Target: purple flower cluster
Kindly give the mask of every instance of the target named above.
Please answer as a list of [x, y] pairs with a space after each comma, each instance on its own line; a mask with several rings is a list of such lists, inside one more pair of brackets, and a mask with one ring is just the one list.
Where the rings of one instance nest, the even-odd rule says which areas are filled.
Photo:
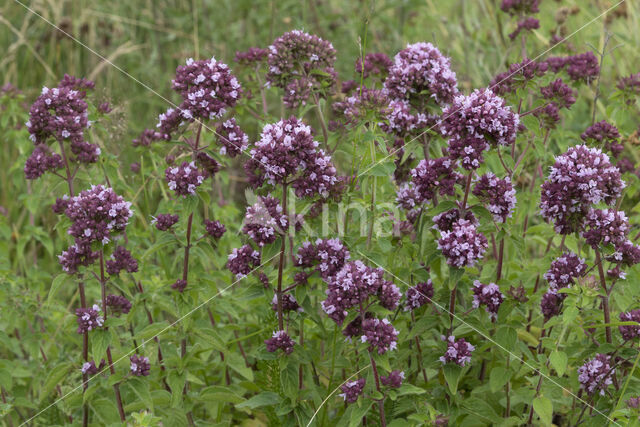
[[638, 326], [632, 325], [625, 325], [619, 326], [619, 330], [622, 337], [625, 341], [640, 337], [640, 310], [632, 310], [632, 311], [620, 313], [619, 317], [620, 321], [627, 322], [634, 322], [638, 323]]
[[497, 95], [503, 96], [509, 93], [514, 93], [517, 89], [524, 88], [528, 82], [537, 77], [543, 76], [548, 71], [548, 64], [544, 61], [536, 61], [526, 58], [521, 63], [514, 63], [510, 65], [507, 71], [497, 74], [490, 83], [489, 88]]
[[395, 388], [399, 388], [402, 384], [403, 380], [405, 379], [405, 375], [403, 371], [395, 370], [390, 372], [388, 376], [381, 376], [380, 380], [384, 386]]
[[100, 152], [100, 148], [96, 145], [85, 141], [84, 132], [91, 124], [88, 120], [88, 106], [84, 99], [86, 94], [82, 89], [93, 89], [94, 83], [87, 80], [65, 75], [58, 87], [51, 89], [44, 87], [40, 95], [30, 108], [29, 119], [26, 123], [31, 139], [35, 145], [35, 149], [26, 162], [24, 170], [27, 179], [37, 179], [47, 171], [52, 171], [62, 167], [62, 155], [52, 153], [46, 144], [54, 140], [59, 142], [63, 151], [62, 142], [68, 141], [71, 151], [74, 157], [70, 159], [82, 163], [95, 163]]
[[566, 294], [559, 294], [553, 291], [549, 291], [544, 294], [541, 300], [541, 310], [544, 316], [545, 321], [559, 314], [561, 310], [561, 306]]
[[245, 168], [255, 184], [259, 187], [266, 180], [272, 185], [288, 182], [292, 176], [298, 175], [293, 185], [298, 197], [328, 194], [332, 187], [337, 183], [336, 170], [331, 161], [331, 157], [318, 147], [318, 142], [314, 141], [311, 127], [292, 115], [289, 119], [285, 119], [273, 124], [267, 124], [263, 129], [260, 139], [250, 153], [254, 162], [246, 164]]
[[459, 219], [453, 226], [451, 230], [444, 230], [440, 232], [441, 237], [438, 241], [438, 249], [440, 249], [445, 257], [448, 265], [460, 268], [466, 266], [470, 267], [474, 266], [478, 259], [482, 258], [488, 246], [488, 242], [485, 236], [479, 232], [473, 223], [464, 219]]
[[220, 154], [225, 155], [225, 154], [232, 158], [236, 156], [247, 149], [249, 140], [248, 137], [237, 124], [235, 118], [230, 118], [219, 125], [216, 130], [216, 136], [218, 141], [222, 146], [220, 149]]
[[417, 99], [427, 101], [431, 98], [441, 107], [450, 104], [458, 92], [456, 74], [450, 69], [450, 60], [446, 57], [434, 46], [430, 43], [419, 42], [414, 44], [410, 44], [395, 56], [393, 65], [389, 69], [389, 73], [384, 85], [391, 97], [396, 99], [412, 101]]
[[145, 129], [138, 137], [132, 140], [132, 144], [134, 147], [139, 146], [149, 146], [152, 142], [156, 141], [165, 140], [169, 140], [170, 138], [169, 134], [159, 132], [152, 129]]
[[362, 378], [357, 380], [345, 382], [341, 387], [342, 393], [338, 395], [342, 397], [346, 403], [355, 403], [363, 392], [366, 382], [366, 378]]
[[218, 220], [210, 221], [212, 220], [205, 220], [205, 228], [207, 235], [215, 239], [219, 239], [223, 236], [226, 231], [226, 227]]
[[214, 119], [219, 118], [225, 114], [227, 108], [233, 107], [241, 96], [241, 88], [236, 78], [230, 71], [227, 65], [212, 58], [208, 60], [198, 60], [188, 59], [185, 65], [177, 67], [175, 78], [172, 82], [172, 88], [182, 96], [183, 101], [179, 108], [181, 119], [189, 121], [196, 119]]
[[177, 195], [185, 197], [196, 193], [196, 188], [202, 184], [206, 177], [205, 172], [197, 168], [194, 162], [183, 162], [180, 166], [170, 167], [165, 170], [165, 176], [169, 189], [174, 191]]
[[100, 366], [96, 366], [94, 360], [83, 363], [82, 367], [81, 368], [81, 372], [82, 374], [93, 375], [97, 374], [104, 368], [106, 364], [104, 359], [102, 359], [99, 365]]
[[614, 158], [617, 158], [624, 148], [622, 144], [619, 143], [620, 133], [616, 127], [603, 120], [587, 128], [581, 135], [582, 140], [588, 143], [590, 142], [598, 145], [607, 151], [611, 152]]
[[483, 284], [477, 280], [473, 282], [473, 307], [477, 308], [484, 305], [486, 311], [494, 321], [497, 319], [497, 314], [501, 304], [504, 300], [504, 296], [497, 285], [493, 283]]
[[475, 349], [475, 347], [469, 343], [463, 338], [456, 340], [454, 336], [450, 336], [447, 338], [443, 337], [443, 340], [446, 340], [447, 344], [447, 349], [444, 355], [439, 359], [443, 364], [450, 363], [454, 363], [460, 366], [464, 366], [471, 361], [471, 354]]
[[356, 60], [355, 67], [356, 73], [362, 74], [363, 78], [366, 78], [370, 76], [380, 76], [384, 78], [388, 73], [390, 68], [394, 65], [393, 61], [384, 53], [367, 53], [364, 57], [364, 62], [360, 57]]
[[[378, 268], [376, 269], [369, 267], [360, 261], [352, 261], [345, 264], [343, 268], [333, 277], [328, 281], [327, 297], [322, 303], [322, 307], [326, 314], [338, 324], [342, 324], [348, 313], [348, 309], [358, 306], [366, 301], [371, 296], [379, 295], [383, 286], [393, 286], [383, 278], [383, 270]], [[395, 291], [384, 294], [386, 300], [382, 301], [384, 307], [396, 306], [401, 296], [400, 291]], [[398, 299], [393, 301], [394, 297]]]
[[171, 285], [171, 288], [181, 293], [185, 290], [188, 284], [186, 280], [182, 279], [179, 279]]
[[595, 54], [589, 51], [584, 53], [565, 57], [552, 57], [547, 60], [550, 69], [556, 73], [564, 69], [573, 81], [582, 81], [588, 83], [597, 77], [600, 71], [599, 62]]
[[370, 344], [368, 349], [370, 352], [377, 350], [378, 354], [383, 354], [391, 350], [395, 350], [397, 347], [397, 340], [398, 332], [387, 319], [369, 318], [371, 319], [365, 319], [362, 323], [362, 331], [361, 342]]
[[550, 266], [549, 270], [544, 274], [544, 278], [549, 283], [550, 291], [554, 293], [559, 289], [569, 287], [575, 283], [575, 279], [582, 277], [587, 272], [587, 266], [584, 259], [579, 258], [574, 252], [567, 252], [553, 261]]
[[[451, 231], [453, 227], [461, 218], [461, 208], [459, 204], [459, 207], [441, 213], [437, 215], [432, 218], [434, 224], [433, 228], [441, 232], [444, 231]], [[464, 219], [472, 224], [472, 225], [477, 227], [479, 224], [474, 214], [470, 210], [466, 210], [464, 214]]]
[[450, 158], [459, 161], [461, 167], [466, 170], [475, 170], [484, 162], [483, 152], [488, 150], [490, 147], [484, 138], [472, 137], [468, 137], [466, 138], [453, 138], [448, 141], [448, 145], [447, 152]]
[[548, 178], [541, 186], [541, 213], [544, 219], [553, 223], [556, 232], [563, 234], [569, 234], [580, 229], [583, 221], [591, 206], [603, 202], [609, 205], [613, 204], [620, 195], [625, 185], [617, 168], [611, 164], [607, 155], [597, 148], [590, 148], [584, 145], [579, 145], [569, 148], [567, 152], [557, 157]]
[[508, 13], [512, 15], [529, 14], [534, 14], [539, 12], [539, 6], [540, 0], [503, 0], [500, 7], [503, 12]]
[[585, 228], [581, 234], [592, 248], [596, 249], [601, 245], [606, 245], [610, 244], [617, 245], [623, 244], [627, 241], [626, 237], [629, 231], [629, 223], [624, 211], [619, 211], [612, 209], [591, 209], [586, 217], [585, 224]]
[[261, 258], [260, 253], [252, 248], [248, 245], [245, 245], [240, 248], [234, 248], [228, 257], [227, 268], [239, 279], [246, 276], [248, 274], [255, 268], [259, 266]]
[[436, 116], [427, 114], [422, 112], [413, 112], [409, 100], [395, 99], [389, 102], [388, 107], [384, 110], [384, 114], [386, 121], [382, 123], [381, 128], [386, 132], [398, 136], [403, 137], [420, 130], [435, 122]]
[[324, 280], [329, 280], [339, 272], [350, 258], [350, 253], [344, 244], [338, 239], [317, 239], [315, 245], [309, 242], [303, 243], [298, 252], [296, 260], [296, 265], [303, 267], [311, 267], [315, 265], [316, 269]]
[[592, 395], [598, 391], [600, 395], [604, 395], [606, 390], [613, 382], [613, 376], [615, 372], [611, 365], [611, 357], [605, 354], [597, 354], [595, 357], [589, 360], [582, 366], [578, 370], [578, 378], [582, 389], [586, 390], [589, 395]]
[[36, 179], [42, 176], [48, 171], [54, 171], [63, 167], [63, 159], [59, 154], [51, 152], [51, 149], [45, 144], [38, 144], [25, 162], [24, 171], [26, 179]]
[[430, 302], [434, 294], [434, 290], [432, 281], [428, 278], [427, 282], [421, 282], [412, 287], [409, 287], [406, 293], [406, 297], [407, 299], [405, 307], [405, 311], [414, 310]]
[[132, 305], [130, 301], [124, 296], [116, 295], [111, 294], [106, 297], [106, 305], [110, 308], [113, 313], [118, 314], [122, 313], [126, 314], [130, 312]]
[[157, 217], [152, 217], [151, 224], [155, 226], [158, 230], [162, 231], [166, 231], [170, 229], [174, 225], [178, 222], [180, 216], [169, 214], [158, 214]]
[[396, 193], [396, 203], [402, 208], [406, 210], [411, 210], [415, 208], [420, 205], [421, 199], [416, 191], [415, 186], [411, 183], [403, 183], [398, 189]]
[[257, 64], [261, 62], [267, 58], [269, 51], [266, 49], [255, 47], [251, 47], [246, 51], [237, 51], [235, 54], [235, 62], [239, 63], [243, 65], [248, 65]]
[[106, 269], [109, 275], [118, 275], [121, 270], [125, 270], [130, 273], [138, 272], [138, 264], [131, 254], [126, 248], [122, 246], [118, 246], [111, 255], [111, 259], [106, 261]]
[[621, 77], [616, 87], [621, 90], [625, 95], [627, 99], [626, 100], [627, 105], [631, 105], [635, 103], [635, 96], [640, 95], [640, 73], [635, 73], [637, 74], [632, 74], [627, 77]]
[[[357, 123], [359, 119], [364, 118], [371, 114], [375, 117], [380, 117], [389, 112], [394, 111], [389, 108], [389, 100], [387, 94], [384, 90], [362, 87], [357, 89], [354, 93], [347, 97], [342, 102], [335, 102], [332, 106], [335, 112], [344, 116], [345, 124], [352, 123]], [[388, 116], [389, 120], [395, 120], [395, 116]], [[393, 124], [397, 124], [397, 119]]]
[[605, 258], [610, 262], [627, 266], [632, 266], [636, 264], [640, 263], [640, 247], [634, 244], [631, 240], [626, 240], [623, 242], [619, 242], [615, 244], [615, 252]]
[[247, 207], [245, 218], [245, 224], [242, 231], [249, 236], [258, 246], [263, 246], [274, 242], [278, 235], [284, 235], [288, 229], [289, 223], [288, 218], [283, 214], [283, 210], [278, 199], [270, 196], [260, 196], [258, 200], [254, 205]]
[[[290, 294], [282, 294], [281, 298], [282, 302], [282, 308], [283, 312], [296, 311], [300, 312], [304, 311], [294, 296]], [[271, 302], [271, 306], [273, 311], [277, 311], [277, 295], [274, 294], [274, 296]]]
[[76, 239], [76, 243], [88, 244], [92, 242], [100, 242], [104, 244], [109, 242], [109, 237], [112, 232], [119, 232], [125, 229], [132, 214], [131, 203], [126, 201], [111, 189], [99, 185], [83, 191], [77, 196], [70, 198], [65, 213], [72, 223], [68, 233]]
[[99, 328], [103, 326], [104, 319], [101, 313], [101, 309], [98, 305], [94, 304], [91, 308], [80, 308], [76, 309], [76, 313], [78, 326], [77, 333], [80, 334]]
[[492, 146], [500, 145], [507, 146], [514, 143], [519, 123], [519, 117], [508, 107], [503, 99], [496, 95], [489, 89], [477, 89], [468, 96], [462, 95], [456, 96], [453, 103], [443, 112], [443, 118], [440, 123], [442, 133], [450, 139], [462, 139], [466, 141], [470, 138], [483, 138]]
[[336, 52], [331, 43], [316, 36], [297, 30], [292, 30], [277, 38], [269, 48], [267, 82], [285, 90], [285, 97], [289, 99], [288, 103], [290, 108], [295, 108], [309, 97], [311, 90], [318, 90], [326, 87], [331, 88], [335, 83], [335, 75], [334, 65], [336, 58]]
[[150, 363], [148, 357], [141, 356], [136, 354], [130, 357], [130, 370], [132, 375], [137, 376], [148, 376], [150, 372]]
[[531, 17], [526, 17], [517, 22], [517, 28], [513, 32], [509, 34], [509, 39], [514, 40], [523, 30], [530, 31], [540, 28], [540, 23], [538, 19]]
[[453, 195], [455, 191], [454, 186], [461, 179], [461, 175], [455, 171], [455, 164], [449, 157], [443, 157], [434, 159], [430, 158], [421, 160], [419, 164], [415, 168], [411, 170], [412, 182], [418, 197], [421, 202], [425, 202], [433, 200], [436, 195]]
[[99, 185], [83, 191], [78, 195], [67, 200], [65, 214], [73, 222], [67, 233], [75, 238], [75, 243], [71, 246], [58, 257], [64, 271], [70, 274], [75, 273], [80, 265], [90, 265], [97, 257], [97, 253], [91, 249], [91, 243], [98, 242], [104, 245], [110, 241], [111, 233], [123, 231], [127, 225], [132, 213], [130, 208], [131, 204], [118, 195], [110, 188], [105, 188]]
[[556, 79], [548, 85], [540, 87], [540, 92], [543, 98], [550, 101], [559, 108], [569, 108], [576, 102], [575, 93], [562, 79]]
[[46, 87], [43, 88], [41, 94], [31, 106], [29, 120], [26, 124], [30, 134], [30, 138], [36, 145], [47, 143], [50, 138], [60, 142], [69, 141], [73, 144], [84, 144], [84, 130], [89, 127], [87, 104], [84, 99], [85, 94], [70, 87], [63, 86], [50, 89]]
[[487, 208], [492, 215], [495, 222], [499, 223], [503, 223], [511, 216], [517, 202], [516, 197], [516, 192], [511, 183], [510, 178], [498, 179], [492, 172], [488, 172], [480, 177], [476, 182], [472, 192], [480, 201], [484, 203]]
[[285, 331], [280, 330], [274, 332], [271, 338], [265, 340], [266, 348], [268, 352], [274, 352], [278, 350], [278, 349], [282, 349], [285, 354], [292, 354], [295, 343]]

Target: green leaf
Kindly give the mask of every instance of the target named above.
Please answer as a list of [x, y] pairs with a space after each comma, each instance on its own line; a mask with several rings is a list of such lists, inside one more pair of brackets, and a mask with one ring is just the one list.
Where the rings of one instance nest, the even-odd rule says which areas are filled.
[[540, 418], [541, 422], [545, 425], [551, 425], [553, 412], [553, 406], [551, 401], [547, 398], [543, 396], [539, 396], [534, 399], [533, 403], [533, 407], [535, 412]]
[[185, 383], [185, 376], [176, 372], [171, 372], [167, 377], [167, 382], [172, 392], [171, 403], [171, 407], [174, 408], [178, 407], [182, 401], [183, 395], [183, 391]]
[[148, 325], [136, 334], [137, 338], [141, 340], [146, 342], [146, 341], [150, 340], [161, 332], [170, 325], [164, 320], [163, 322], [159, 322]]
[[56, 385], [60, 384], [67, 375], [72, 367], [72, 363], [63, 363], [51, 369], [49, 373], [45, 382], [40, 391], [40, 401], [47, 398], [50, 393], [52, 392]]
[[475, 416], [479, 416], [484, 419], [496, 423], [500, 421], [500, 418], [493, 408], [487, 401], [488, 400], [472, 397], [465, 400], [462, 406], [467, 409]]
[[456, 395], [459, 381], [462, 376], [462, 368], [456, 364], [448, 363], [443, 366], [443, 372], [450, 391], [452, 395]]
[[566, 371], [568, 359], [567, 355], [563, 352], [555, 350], [550, 354], [550, 360], [551, 364], [558, 374], [559, 376], [563, 376]]
[[495, 393], [503, 387], [509, 381], [510, 377], [510, 372], [506, 368], [502, 367], [496, 367], [491, 370], [489, 382], [491, 391]]
[[65, 273], [61, 273], [53, 279], [48, 295], [46, 304], [49, 305], [61, 286], [69, 279], [69, 275]]
[[400, 388], [395, 391], [398, 396], [409, 395], [417, 395], [421, 394], [426, 393], [426, 390], [408, 383], [404, 383]]
[[94, 360], [98, 361], [105, 358], [106, 349], [110, 345], [112, 337], [111, 333], [109, 331], [100, 329], [90, 332], [90, 341], [92, 348], [92, 355]]
[[238, 354], [230, 352], [226, 356], [227, 365], [236, 372], [241, 375], [249, 381], [254, 381], [253, 371], [245, 365], [244, 359]]
[[507, 326], [501, 326], [498, 330], [495, 336], [495, 339], [498, 344], [509, 351], [514, 351], [518, 337], [518, 334], [514, 328]]
[[246, 400], [232, 391], [228, 387], [218, 386], [211, 386], [202, 390], [194, 399], [204, 402], [221, 402], [237, 404], [242, 402]]
[[106, 398], [101, 398], [103, 399], [98, 399], [90, 403], [91, 411], [92, 415], [99, 419], [94, 421], [99, 422], [100, 425], [110, 425], [119, 422], [118, 410], [115, 404], [110, 400]]
[[278, 405], [281, 401], [281, 396], [273, 392], [263, 392], [243, 402], [234, 406], [238, 409], [254, 409], [265, 406], [273, 406]]
[[153, 412], [153, 401], [150, 393], [149, 386], [149, 382], [145, 380], [135, 377], [129, 379], [126, 383], [134, 392], [145, 405], [149, 409]]
[[365, 175], [384, 177], [388, 177], [392, 175], [395, 169], [395, 165], [390, 162], [385, 163], [379, 163], [374, 166], [367, 171], [366, 171]]
[[363, 402], [358, 402], [358, 406], [356, 404], [352, 410], [349, 423], [349, 427], [354, 427], [362, 425], [362, 420], [369, 410], [371, 406], [371, 401], [367, 399], [363, 399]]

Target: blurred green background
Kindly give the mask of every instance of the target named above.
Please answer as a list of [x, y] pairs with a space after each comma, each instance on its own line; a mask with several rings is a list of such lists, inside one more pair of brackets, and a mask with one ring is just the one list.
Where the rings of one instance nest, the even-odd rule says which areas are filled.
[[[518, 41], [513, 42], [506, 36], [515, 28], [515, 19], [499, 11], [500, 0], [277, 0], [170, 0], [96, 1], [74, 0], [20, 0], [23, 4], [162, 95], [171, 99], [170, 81], [177, 65], [189, 57], [200, 58], [213, 56], [232, 65], [235, 52], [253, 46], [267, 47], [276, 36], [297, 27], [332, 41], [338, 52], [338, 70], [342, 79], [352, 78], [355, 59], [360, 53], [360, 42], [367, 32], [367, 51], [383, 51], [391, 56], [409, 42], [432, 41], [451, 58], [463, 90], [488, 84], [493, 76], [521, 51]], [[5, 0], [0, 8], [0, 82], [10, 82], [34, 96], [43, 85], [52, 85], [66, 73], [95, 79], [99, 89], [116, 104], [124, 107], [128, 137], [155, 122], [156, 115], [167, 107], [166, 102], [13, 0]], [[536, 51], [527, 53], [532, 57], [547, 50], [550, 33], [559, 17], [566, 15], [566, 27], [569, 35], [618, 1], [544, 0], [541, 7], [541, 26], [533, 38], [539, 42]], [[629, 57], [630, 47], [636, 48], [640, 39], [638, 20], [640, 4], [628, 0], [609, 15], [609, 30], [615, 34], [614, 44], [627, 44], [628, 48], [615, 50], [605, 69], [616, 68], [609, 76], [628, 74], [637, 69], [637, 57]], [[578, 53], [601, 45], [606, 19], [599, 19], [570, 39], [569, 43]], [[559, 54], [566, 46], [553, 49]], [[124, 138], [122, 142], [127, 145], [131, 138]]]

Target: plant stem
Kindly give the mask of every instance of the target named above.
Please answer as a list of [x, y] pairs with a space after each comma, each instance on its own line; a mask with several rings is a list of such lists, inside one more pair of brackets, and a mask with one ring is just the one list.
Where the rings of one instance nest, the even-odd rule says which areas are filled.
[[[372, 177], [371, 192], [371, 196], [370, 213], [371, 217], [369, 223], [369, 228], [367, 238], [367, 248], [369, 248], [371, 244], [375, 219], [376, 188], [377, 180], [375, 176]], [[375, 142], [371, 141], [370, 146], [372, 159], [375, 163]]]
[[465, 188], [465, 192], [463, 200], [462, 207], [463, 215], [466, 211], [467, 207], [468, 196], [470, 191], [471, 182], [472, 178], [472, 171], [470, 171], [467, 177]]
[[504, 238], [500, 239], [499, 251], [497, 268], [496, 277], [496, 282], [500, 281], [502, 276], [503, 259], [504, 253]]
[[[319, 119], [323, 135], [325, 146], [328, 152], [329, 151], [328, 138], [328, 131], [323, 113], [320, 105], [320, 101], [318, 96], [316, 93], [312, 93], [315, 101], [317, 114]], [[333, 149], [335, 150], [337, 148], [337, 147]]]
[[612, 343], [611, 327], [609, 326], [610, 322], [609, 297], [607, 290], [606, 283], [606, 279], [602, 262], [600, 252], [597, 248], [595, 251], [596, 255], [596, 263], [598, 266], [598, 270], [599, 274], [600, 284], [604, 292], [602, 299], [602, 305], [604, 316], [604, 320], [606, 325], [605, 330], [606, 339], [608, 343]]
[[456, 284], [450, 294], [449, 310], [450, 318], [450, 326], [448, 334], [450, 336], [452, 333], [453, 329], [453, 325], [455, 306], [456, 299], [457, 283]]
[[[282, 284], [286, 245], [286, 236], [288, 233], [288, 226], [282, 236], [282, 240], [279, 261], [277, 290], [276, 294], [277, 302], [277, 313], [279, 330], [284, 330], [283, 310], [282, 301]], [[282, 203], [284, 216], [288, 219], [287, 206], [287, 184], [284, 182], [283, 187]]]
[[[104, 269], [104, 249], [101, 249], [99, 253], [100, 269], [100, 278], [102, 301], [102, 307], [104, 322], [108, 321], [107, 320], [106, 289], [106, 281]], [[113, 386], [121, 422], [125, 422], [125, 415], [122, 401], [119, 388], [119, 383], [115, 383]], [[111, 375], [115, 375], [115, 369], [114, 369], [110, 346], [107, 346], [106, 352]], [[105, 327], [105, 332], [109, 329]]]
[[[370, 350], [369, 353], [370, 361], [374, 375], [375, 380], [376, 388], [378, 392], [382, 393], [380, 385], [380, 381], [376, 363]], [[386, 427], [386, 422], [384, 410], [384, 397], [377, 401], [379, 409], [381, 424], [382, 427]]]
[[[66, 180], [70, 197], [74, 197], [74, 188], [73, 181], [75, 174], [72, 174], [64, 147], [61, 141], [58, 141], [66, 173]], [[81, 308], [86, 308], [86, 300], [84, 284], [81, 279], [78, 283], [78, 289], [80, 297], [80, 304]], [[89, 342], [88, 335], [88, 331], [83, 332], [83, 349], [82, 351], [84, 362], [88, 362], [88, 348]], [[83, 402], [83, 417], [82, 426], [87, 427], [89, 419], [89, 410], [87, 402]], [[82, 373], [83, 385], [83, 396], [88, 387], [88, 373]]]
[[[418, 352], [417, 359], [418, 365], [418, 369], [422, 372], [425, 383], [426, 384], [428, 383], [428, 379], [426, 374], [426, 370], [424, 368], [422, 364], [422, 351], [420, 343], [420, 339], [416, 335], [415, 340]], [[413, 310], [412, 309], [411, 314], [412, 323], [415, 325], [416, 322], [415, 317]]]

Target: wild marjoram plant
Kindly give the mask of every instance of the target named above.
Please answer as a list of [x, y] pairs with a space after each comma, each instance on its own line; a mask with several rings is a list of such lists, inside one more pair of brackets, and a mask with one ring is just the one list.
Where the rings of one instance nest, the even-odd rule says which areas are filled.
[[[7, 386], [0, 374], [7, 423], [28, 422], [46, 411], [57, 412], [59, 422], [90, 424], [187, 425], [258, 423], [262, 425], [568, 425], [637, 422], [640, 404], [638, 380], [640, 313], [631, 283], [638, 278], [640, 251], [633, 221], [639, 186], [625, 128], [615, 126], [611, 117], [596, 122], [602, 97], [600, 61], [591, 51], [528, 59], [529, 34], [540, 28], [538, 0], [503, 0], [500, 8], [514, 18], [509, 35], [520, 57], [486, 87], [463, 90], [450, 58], [431, 42], [410, 43], [393, 57], [364, 49], [355, 62], [355, 80], [340, 80], [336, 71], [337, 52], [329, 41], [296, 29], [279, 36], [266, 48], [255, 47], [235, 54], [236, 70], [215, 59], [189, 59], [177, 68], [172, 86], [180, 101], [160, 115], [156, 128], [144, 130], [132, 143], [146, 177], [138, 189], [117, 181], [124, 178], [99, 167], [105, 156], [89, 136], [93, 119], [111, 111], [108, 103], [95, 106], [88, 101], [94, 83], [66, 75], [56, 88], [45, 88], [30, 108], [27, 129], [35, 147], [23, 166], [26, 179], [36, 180], [48, 172], [62, 179], [66, 195], [57, 198], [52, 208], [74, 242], [57, 257], [62, 270], [77, 282], [79, 305], [75, 310], [81, 353], [64, 341], [52, 349], [59, 359], [78, 368], [57, 377], [57, 393], [34, 406], [12, 397], [24, 384]], [[631, 111], [640, 92], [640, 73], [619, 79], [615, 98]], [[560, 18], [550, 40], [559, 51], [565, 30]], [[248, 203], [239, 207], [236, 185], [246, 194]], [[82, 399], [69, 397], [81, 385]], [[117, 363], [129, 359], [127, 370]]]

